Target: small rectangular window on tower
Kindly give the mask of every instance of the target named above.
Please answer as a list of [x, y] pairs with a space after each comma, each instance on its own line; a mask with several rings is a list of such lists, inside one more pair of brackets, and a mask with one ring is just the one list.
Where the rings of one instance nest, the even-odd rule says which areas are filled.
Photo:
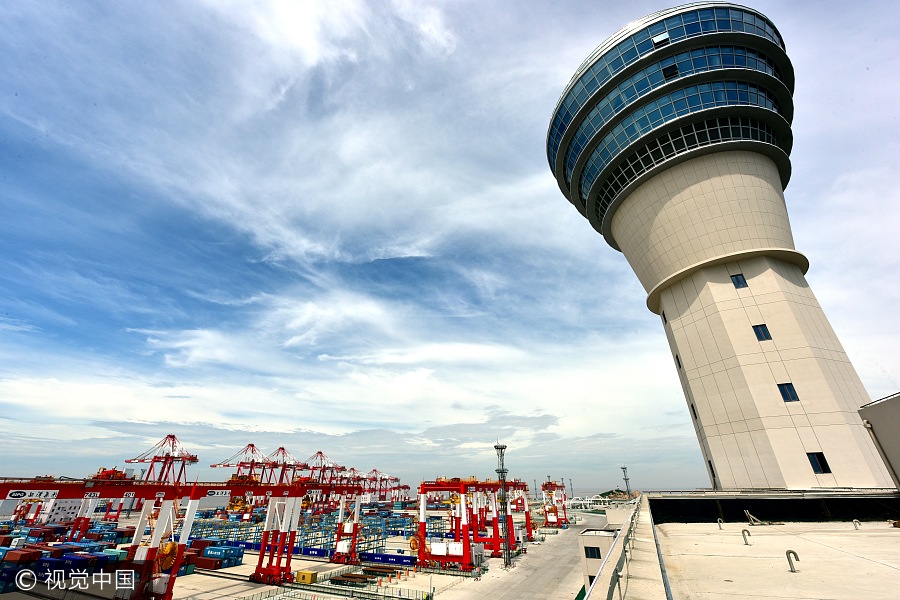
[[675, 358], [676, 364], [678, 368], [678, 369], [682, 369], [682, 364], [678, 355], [676, 353]]
[[665, 46], [669, 44], [670, 40], [668, 32], [664, 32], [654, 37], [653, 36], [652, 41], [654, 49], [659, 48]]
[[747, 288], [748, 286], [747, 282], [743, 274], [738, 274], [734, 275], [730, 275], [735, 288], [739, 289], [742, 288]]
[[753, 325], [753, 329], [756, 336], [759, 341], [763, 341], [772, 340], [771, 335], [766, 325], [767, 324], [761, 324], [757, 325]]
[[589, 559], [602, 559], [600, 548], [598, 547], [593, 547], [585, 546], [584, 551], [585, 557]]
[[832, 472], [825, 458], [824, 453], [820, 452], [815, 452], [811, 453], [806, 453], [813, 470], [817, 474], [827, 474]]
[[799, 401], [799, 398], [795, 389], [792, 383], [778, 383], [778, 388], [785, 403], [786, 402], [790, 402]]

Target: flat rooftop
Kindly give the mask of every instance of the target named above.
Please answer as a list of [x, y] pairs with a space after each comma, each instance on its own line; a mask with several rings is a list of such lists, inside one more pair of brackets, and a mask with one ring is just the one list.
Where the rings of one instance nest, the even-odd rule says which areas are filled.
[[[843, 490], [781, 491], [653, 492], [644, 495], [630, 560], [623, 586], [625, 600], [648, 600], [664, 598], [656, 546], [648, 515], [655, 524], [659, 550], [673, 598], [680, 600], [747, 599], [814, 600], [849, 599], [894, 600], [900, 596], [900, 528], [893, 527], [893, 519], [900, 519], [900, 495], [894, 490], [864, 492]], [[796, 554], [792, 573], [786, 554], [789, 550]], [[745, 510], [752, 516], [770, 524], [751, 524]], [[594, 600], [607, 597], [604, 590], [597, 596]]]
[[[668, 523], [657, 526], [659, 542], [673, 596], [681, 600], [722, 598], [839, 599], [896, 600], [900, 594], [900, 529], [885, 521], [865, 521], [856, 530], [852, 521], [840, 522], [786, 522], [782, 525], [756, 525], [724, 522], [721, 531], [717, 523]], [[800, 559], [794, 563], [797, 572], [791, 572], [785, 554], [792, 549]], [[749, 545], [745, 545], [742, 531], [747, 531]]]

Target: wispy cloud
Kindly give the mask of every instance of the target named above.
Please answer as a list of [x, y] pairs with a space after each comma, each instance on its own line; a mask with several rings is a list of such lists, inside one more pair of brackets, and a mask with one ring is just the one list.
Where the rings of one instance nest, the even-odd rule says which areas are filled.
[[11, 331], [18, 331], [22, 332], [37, 331], [38, 328], [24, 321], [16, 319], [12, 319], [5, 317], [0, 317], [0, 330]]

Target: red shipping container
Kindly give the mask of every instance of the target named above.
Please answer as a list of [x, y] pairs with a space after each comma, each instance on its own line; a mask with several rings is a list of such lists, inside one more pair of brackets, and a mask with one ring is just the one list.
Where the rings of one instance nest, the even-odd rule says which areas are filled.
[[52, 546], [45, 544], [26, 544], [22, 549], [31, 550], [37, 550], [43, 552], [48, 552], [51, 558], [60, 558], [67, 551], [58, 546]]
[[198, 556], [196, 560], [196, 568], [206, 569], [211, 570], [217, 570], [221, 568], [222, 563], [222, 559]]
[[6, 553], [3, 562], [8, 563], [22, 564], [38, 560], [43, 556], [40, 550], [28, 550], [12, 550]]
[[201, 551], [207, 547], [216, 545], [216, 541], [204, 539], [193, 539], [190, 544], [190, 548], [195, 549]]
[[190, 549], [186, 549], [183, 556], [182, 561], [183, 564], [195, 564], [200, 552]]

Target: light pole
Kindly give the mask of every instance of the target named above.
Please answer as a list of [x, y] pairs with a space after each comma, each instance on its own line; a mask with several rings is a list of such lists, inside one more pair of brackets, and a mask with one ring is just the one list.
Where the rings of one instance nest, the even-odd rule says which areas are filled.
[[499, 466], [496, 470], [500, 485], [500, 492], [498, 500], [499, 507], [498, 516], [501, 520], [503, 542], [503, 550], [504, 568], [507, 569], [511, 567], [511, 543], [507, 515], [507, 500], [506, 477], [508, 471], [504, 465], [504, 456], [507, 446], [498, 442], [494, 447], [497, 453]]
[[623, 472], [624, 480], [626, 486], [626, 490], [627, 496], [630, 501], [631, 497], [631, 493], [628, 475], [626, 466], [622, 466], [621, 468]]

